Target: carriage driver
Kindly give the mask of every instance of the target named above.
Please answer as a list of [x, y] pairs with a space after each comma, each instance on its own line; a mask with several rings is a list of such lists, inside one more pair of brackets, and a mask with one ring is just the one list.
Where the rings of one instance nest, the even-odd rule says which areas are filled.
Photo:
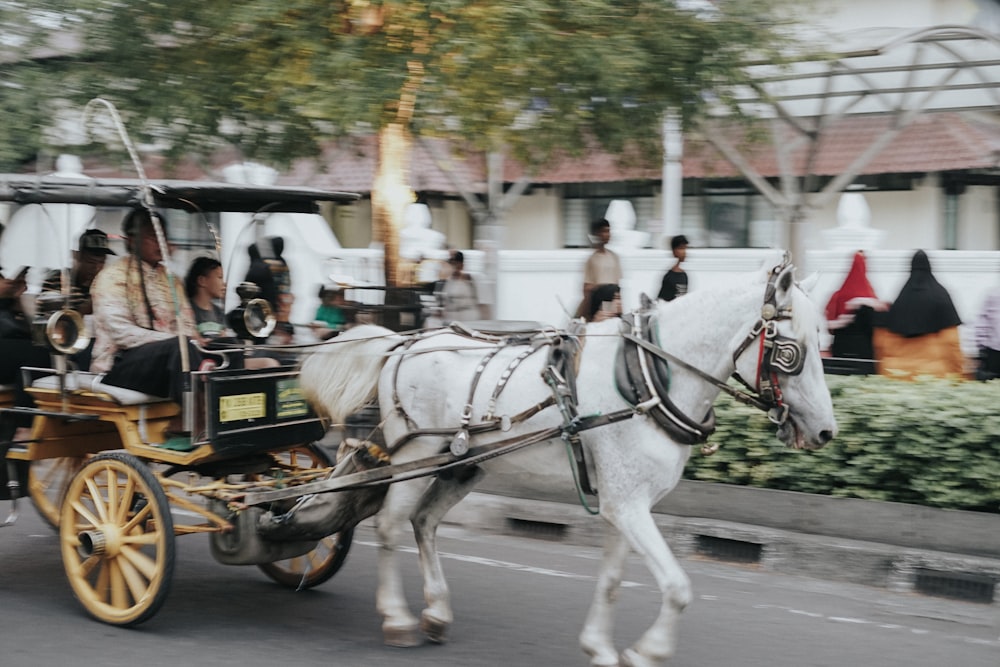
[[[138, 208], [128, 213], [122, 225], [128, 251], [127, 256], [103, 269], [96, 277], [92, 289], [96, 339], [91, 370], [106, 373], [103, 383], [171, 399], [182, 404], [183, 384], [182, 363], [177, 332], [181, 330], [188, 338], [190, 368], [196, 371], [205, 355], [192, 344], [203, 342], [196, 328], [194, 315], [180, 278], [168, 275], [149, 209]], [[183, 420], [178, 415], [168, 427], [168, 435], [191, 437], [183, 432]], [[241, 367], [241, 359], [233, 359], [230, 366]], [[166, 222], [159, 218], [164, 230]]]

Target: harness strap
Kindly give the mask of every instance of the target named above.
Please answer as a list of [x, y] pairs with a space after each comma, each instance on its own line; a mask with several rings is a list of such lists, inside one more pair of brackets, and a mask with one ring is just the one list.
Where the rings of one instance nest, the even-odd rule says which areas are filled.
[[771, 407], [753, 395], [739, 390], [695, 367], [654, 345], [631, 334], [626, 333], [621, 336], [650, 353], [673, 363], [697, 375], [744, 404], [766, 411]]
[[[525, 421], [545, 409], [557, 403], [552, 395], [544, 400], [515, 415], [509, 419], [495, 418], [491, 421], [473, 424], [468, 426], [467, 431], [472, 435], [498, 430], [505, 431], [509, 429], [511, 425]], [[386, 448], [390, 455], [398, 450], [403, 445], [415, 438], [425, 436], [432, 436], [449, 437], [454, 436], [457, 429], [452, 427], [444, 428], [429, 428], [409, 430]]]
[[[490, 399], [484, 419], [487, 420], [493, 419], [497, 401], [513, 373], [523, 360], [530, 356], [539, 349], [549, 343], [547, 342], [539, 345], [535, 345], [524, 351], [513, 359], [501, 375]], [[496, 349], [497, 353], [501, 348], [499, 346]], [[470, 395], [470, 404], [472, 399]]]

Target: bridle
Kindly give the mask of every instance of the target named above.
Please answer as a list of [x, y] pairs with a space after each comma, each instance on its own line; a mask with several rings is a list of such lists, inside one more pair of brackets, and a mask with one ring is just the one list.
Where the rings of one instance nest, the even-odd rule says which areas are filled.
[[756, 321], [746, 337], [733, 353], [734, 365], [747, 349], [759, 338], [756, 378], [752, 386], [735, 369], [732, 376], [749, 390], [757, 393], [755, 405], [766, 412], [770, 420], [777, 425], [782, 425], [788, 420], [789, 406], [783, 402], [783, 397], [779, 381], [779, 374], [793, 376], [802, 373], [805, 359], [805, 350], [796, 339], [779, 334], [777, 327], [779, 321], [792, 319], [791, 308], [783, 309], [775, 305], [776, 278], [787, 265], [787, 260], [772, 269], [769, 276], [760, 318]]
[[626, 340], [637, 345], [649, 353], [675, 364], [697, 375], [737, 400], [766, 412], [773, 423], [779, 426], [785, 424], [789, 416], [789, 406], [784, 403], [779, 380], [779, 375], [794, 376], [802, 372], [805, 359], [805, 349], [796, 339], [778, 334], [778, 322], [792, 319], [791, 308], [779, 308], [776, 303], [777, 278], [790, 264], [787, 255], [783, 262], [770, 270], [760, 316], [732, 355], [734, 366], [741, 356], [759, 339], [756, 376], [753, 383], [748, 382], [734, 369], [732, 376], [747, 389], [743, 390], [732, 386], [672, 355], [635, 332], [622, 334]]

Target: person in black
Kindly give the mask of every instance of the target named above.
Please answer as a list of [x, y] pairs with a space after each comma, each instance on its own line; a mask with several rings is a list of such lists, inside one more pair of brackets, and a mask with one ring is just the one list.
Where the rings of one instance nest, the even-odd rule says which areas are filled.
[[284, 239], [279, 236], [263, 237], [256, 243], [249, 246], [248, 251], [251, 261], [244, 281], [257, 284], [261, 291], [261, 297], [268, 301], [277, 320], [275, 335], [281, 343], [291, 342], [294, 335], [294, 327], [290, 321], [290, 317], [293, 300], [289, 267], [282, 254], [284, 249]]
[[[5, 278], [0, 271], [0, 385], [7, 385], [15, 388], [15, 402], [20, 407], [33, 407], [33, 401], [23, 389], [22, 366], [47, 368], [51, 366], [50, 353], [46, 348], [34, 345], [31, 336], [31, 323], [22, 308], [21, 299], [26, 290], [26, 268], [13, 278]], [[27, 425], [30, 421], [23, 423], [18, 419], [18, 425]]]
[[658, 298], [665, 301], [670, 301], [677, 297], [686, 294], [688, 290], [688, 276], [681, 265], [686, 258], [686, 253], [688, 241], [684, 235], [676, 235], [671, 240], [672, 252], [677, 261], [666, 273], [663, 278]]

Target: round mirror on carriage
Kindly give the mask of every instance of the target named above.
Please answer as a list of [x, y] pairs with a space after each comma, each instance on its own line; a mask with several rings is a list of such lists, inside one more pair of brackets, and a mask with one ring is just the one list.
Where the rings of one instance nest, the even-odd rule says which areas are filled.
[[90, 336], [86, 329], [83, 318], [77, 311], [63, 307], [65, 300], [63, 295], [58, 293], [42, 293], [36, 300], [36, 314], [32, 324], [32, 338], [35, 344], [47, 347], [58, 354], [73, 355], [87, 348], [90, 341]]

